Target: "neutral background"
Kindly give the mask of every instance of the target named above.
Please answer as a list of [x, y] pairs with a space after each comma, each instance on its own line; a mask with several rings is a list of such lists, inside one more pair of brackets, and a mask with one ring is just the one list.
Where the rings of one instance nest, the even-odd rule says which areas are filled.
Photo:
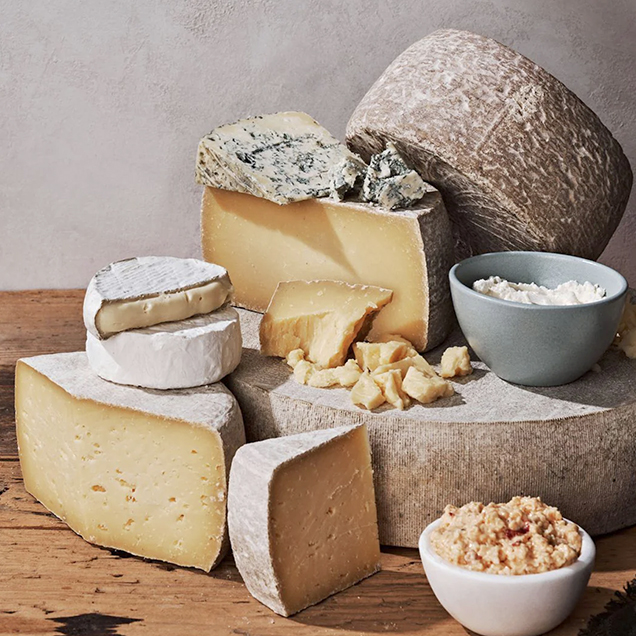
[[[199, 187], [194, 184], [193, 169], [197, 141], [215, 126], [245, 115], [296, 109], [308, 112], [341, 138], [351, 111], [385, 67], [410, 44], [440, 27], [466, 28], [488, 35], [521, 51], [558, 77], [594, 109], [618, 139], [636, 168], [636, 0], [394, 0], [388, 3], [359, 0], [316, 1], [112, 0], [0, 0], [0, 289], [84, 287], [96, 269], [114, 260], [141, 254], [199, 255]], [[634, 194], [623, 222], [602, 259], [624, 273], [636, 286], [636, 198]]]

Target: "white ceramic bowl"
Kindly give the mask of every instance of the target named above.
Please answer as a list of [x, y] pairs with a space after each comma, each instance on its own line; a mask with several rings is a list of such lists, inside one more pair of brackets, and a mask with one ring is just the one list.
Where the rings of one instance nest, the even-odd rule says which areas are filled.
[[436, 553], [430, 543], [430, 533], [441, 523], [439, 519], [426, 527], [419, 540], [419, 549], [423, 566], [430, 586], [441, 604], [453, 617], [465, 627], [483, 636], [537, 636], [551, 630], [565, 620], [573, 610], [586, 586], [593, 568], [595, 556], [595, 546], [590, 536], [581, 528], [582, 544], [581, 556], [573, 564], [544, 573], [520, 575], [505, 575], [476, 572], [449, 563]]

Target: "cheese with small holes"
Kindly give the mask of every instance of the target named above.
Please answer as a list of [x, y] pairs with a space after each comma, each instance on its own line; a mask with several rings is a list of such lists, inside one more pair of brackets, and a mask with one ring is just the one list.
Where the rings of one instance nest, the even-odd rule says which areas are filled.
[[239, 364], [242, 352], [242, 342], [239, 317], [235, 309], [227, 305], [212, 312], [182, 320], [121, 332], [103, 340], [87, 332], [86, 351], [91, 368], [102, 378], [117, 383], [155, 389], [174, 389], [194, 387], [217, 382], [233, 371]]
[[227, 475], [233, 455], [246, 439], [237, 401], [221, 383], [197, 389], [160, 392], [116, 385], [100, 379], [91, 370], [83, 352], [39, 356], [18, 361], [16, 372], [16, 423], [20, 462], [26, 490], [88, 542], [145, 557], [209, 571], [222, 557], [227, 549], [226, 526]]
[[356, 178], [366, 170], [366, 164], [306, 113], [299, 112], [281, 112], [244, 119], [218, 127], [200, 141], [197, 154], [196, 177], [198, 183], [231, 191], [246, 193], [281, 204], [327, 196], [333, 191], [341, 196], [354, 185]]
[[596, 260], [618, 225], [627, 204], [633, 179], [629, 163], [616, 139], [593, 112], [558, 80], [527, 58], [492, 39], [466, 31], [442, 29], [434, 32], [405, 50], [374, 83], [350, 117], [346, 134], [348, 146], [366, 160], [392, 143], [423, 179], [440, 189], [458, 237], [458, 257], [478, 253], [515, 249], [569, 253]]
[[338, 281], [326, 280], [302, 281], [279, 282], [260, 326], [261, 352], [266, 355], [284, 357], [296, 349], [302, 349], [307, 360], [323, 368], [336, 367], [342, 365], [353, 342], [369, 332], [374, 316], [390, 302], [393, 295], [391, 290], [365, 285], [353, 285]]
[[334, 594], [349, 587], [380, 569], [380, 556], [371, 454], [365, 426], [349, 426], [299, 434], [245, 445], [236, 454], [231, 469], [228, 505], [230, 538], [236, 565], [249, 591], [255, 598], [278, 614], [289, 616]]
[[167, 257], [143, 256], [115, 262], [99, 270], [91, 280], [86, 291], [83, 310], [84, 322], [88, 332], [97, 338], [102, 339], [127, 330], [154, 326], [160, 323], [183, 320], [196, 315], [209, 313], [219, 308], [230, 299], [233, 289], [227, 272], [223, 267], [195, 259], [186, 259]]
[[280, 281], [327, 279], [354, 284], [371, 285], [393, 290], [393, 299], [374, 320], [370, 338], [375, 340], [385, 334], [396, 334], [410, 340], [418, 350], [428, 349], [443, 341], [453, 323], [448, 278], [448, 272], [454, 261], [450, 223], [439, 192], [427, 193], [414, 207], [392, 211], [368, 204], [326, 199], [316, 199], [281, 205], [254, 196], [207, 187], [203, 195], [202, 212], [202, 244], [204, 258], [226, 268], [236, 288], [235, 303], [250, 310], [265, 311]]

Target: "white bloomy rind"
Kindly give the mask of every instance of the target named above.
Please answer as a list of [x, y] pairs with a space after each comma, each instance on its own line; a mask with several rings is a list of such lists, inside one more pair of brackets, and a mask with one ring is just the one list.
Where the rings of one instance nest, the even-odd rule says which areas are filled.
[[95, 338], [102, 339], [127, 330], [153, 326], [163, 322], [184, 320], [196, 315], [209, 313], [216, 310], [230, 299], [233, 289], [227, 272], [223, 267], [195, 259], [185, 259], [170, 257], [144, 256], [118, 261], [99, 270], [89, 283], [84, 300], [83, 315], [86, 328]]
[[220, 380], [234, 370], [240, 362], [242, 351], [242, 340], [238, 313], [229, 305], [212, 313], [176, 322], [163, 323], [157, 326], [123, 332], [102, 341], [87, 331], [86, 352], [93, 371], [102, 378], [115, 383], [155, 389], [178, 389], [211, 384]]

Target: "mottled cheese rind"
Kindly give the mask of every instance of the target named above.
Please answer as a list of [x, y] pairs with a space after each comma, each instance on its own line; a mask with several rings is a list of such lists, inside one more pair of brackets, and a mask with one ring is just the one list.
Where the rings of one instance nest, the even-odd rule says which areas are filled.
[[184, 320], [193, 316], [209, 313], [219, 308], [231, 298], [233, 289], [227, 272], [223, 267], [195, 259], [183, 259], [172, 257], [143, 256], [115, 262], [99, 270], [91, 280], [87, 288], [83, 308], [84, 322], [88, 332], [100, 339], [128, 330], [153, 326], [160, 323]]
[[567, 253], [597, 259], [622, 218], [632, 185], [632, 171], [620, 146], [596, 115], [559, 81], [525, 57], [491, 39], [467, 31], [439, 30], [418, 41], [399, 56], [375, 82], [353, 113], [347, 127], [347, 144], [366, 159], [392, 141], [423, 178], [441, 190], [456, 232], [460, 256], [495, 251], [520, 249]]
[[230, 535], [235, 562], [250, 593], [276, 613], [289, 616], [350, 586], [380, 569], [380, 555], [370, 450], [365, 426], [348, 426], [247, 444], [237, 454], [232, 465], [228, 503]]
[[453, 323], [448, 277], [448, 272], [453, 263], [452, 235], [449, 220], [439, 193], [427, 193], [414, 208], [391, 211], [367, 204], [317, 199], [279, 206], [269, 201], [248, 195], [206, 187], [202, 204], [202, 244], [204, 259], [226, 267], [236, 288], [235, 301], [240, 307], [265, 312], [279, 281], [326, 279], [377, 286], [394, 291], [393, 299], [375, 319], [369, 337], [374, 339], [385, 334], [397, 334], [412, 342], [419, 351], [430, 348], [444, 340]]
[[261, 350], [263, 354], [282, 357], [297, 349], [303, 349], [306, 359], [324, 368], [336, 367], [344, 364], [349, 349], [354, 341], [368, 333], [375, 315], [390, 302], [393, 295], [391, 290], [365, 285], [353, 285], [339, 281], [325, 280], [308, 281], [280, 281], [261, 323], [260, 330]]
[[19, 360], [16, 371], [16, 425], [20, 461], [26, 490], [87, 541], [145, 557], [209, 571], [223, 556], [227, 548], [226, 521], [227, 472], [234, 453], [246, 441], [240, 409], [232, 396], [220, 383], [194, 390], [170, 391], [151, 391], [116, 385], [100, 379], [90, 370], [84, 352], [33, 357]]

